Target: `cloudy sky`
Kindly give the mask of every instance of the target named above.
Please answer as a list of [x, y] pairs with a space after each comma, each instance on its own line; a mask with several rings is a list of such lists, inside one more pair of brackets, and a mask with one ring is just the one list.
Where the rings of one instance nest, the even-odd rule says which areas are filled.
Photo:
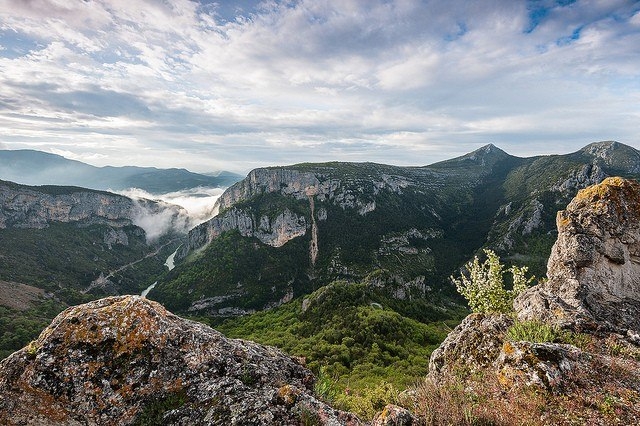
[[640, 2], [611, 0], [473, 0], [276, 0], [272, 1], [108, 0], [0, 0], [0, 149], [39, 149], [98, 165], [144, 165], [182, 167], [201, 172], [225, 169], [244, 173], [253, 167], [309, 161], [371, 161], [402, 165], [423, 165], [459, 155], [491, 142], [517, 156], [572, 152], [593, 141], [617, 140], [640, 149]]

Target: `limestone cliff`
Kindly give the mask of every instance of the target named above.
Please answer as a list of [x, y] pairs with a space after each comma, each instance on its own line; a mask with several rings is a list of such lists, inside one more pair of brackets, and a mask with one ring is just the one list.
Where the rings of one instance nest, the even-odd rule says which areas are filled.
[[[96, 225], [107, 225], [116, 229], [131, 225], [135, 225], [144, 229], [148, 238], [153, 239], [166, 232], [176, 230], [185, 232], [189, 220], [185, 210], [177, 206], [148, 200], [134, 200], [117, 194], [74, 187], [57, 187], [53, 186], [33, 187], [0, 181], [0, 229], [15, 228], [30, 228], [39, 229], [46, 228], [53, 222], [77, 224], [81, 226]], [[118, 239], [117, 233], [111, 233], [104, 238]]]
[[557, 216], [558, 238], [552, 250], [548, 266], [548, 281], [529, 290], [516, 299], [515, 308], [520, 319], [538, 319], [581, 328], [619, 330], [637, 335], [640, 331], [640, 186], [637, 182], [618, 178], [607, 178], [600, 184], [581, 190], [564, 211], [560, 211]]
[[[413, 179], [383, 173], [372, 180], [372, 176], [368, 176], [364, 179], [340, 175], [336, 170], [340, 168], [330, 164], [311, 168], [307, 171], [281, 167], [256, 169], [250, 172], [246, 178], [227, 189], [216, 202], [213, 210], [217, 216], [192, 230], [189, 235], [188, 241], [180, 250], [177, 258], [183, 258], [190, 252], [206, 245], [223, 232], [231, 230], [238, 230], [242, 236], [253, 236], [274, 247], [280, 247], [288, 241], [314, 230], [315, 220], [327, 220], [326, 208], [318, 212], [318, 218], [312, 213], [305, 215], [298, 214], [286, 208], [276, 211], [256, 211], [249, 208], [238, 208], [238, 204], [245, 203], [260, 196], [275, 195], [289, 198], [306, 204], [308, 209], [313, 210], [315, 200], [338, 206], [343, 209], [352, 209], [361, 217], [376, 210], [376, 202], [373, 197], [383, 191], [401, 193], [403, 189], [416, 184]], [[317, 258], [317, 241], [310, 249], [310, 258]]]
[[244, 425], [307, 424], [356, 425], [361, 423], [354, 415], [337, 411], [317, 399], [313, 392], [314, 377], [305, 367], [276, 349], [241, 340], [231, 340], [207, 326], [175, 316], [156, 303], [137, 296], [124, 296], [103, 299], [65, 310], [45, 329], [37, 340], [0, 362], [0, 423], [4, 425], [103, 425], [152, 424], [175, 425]]

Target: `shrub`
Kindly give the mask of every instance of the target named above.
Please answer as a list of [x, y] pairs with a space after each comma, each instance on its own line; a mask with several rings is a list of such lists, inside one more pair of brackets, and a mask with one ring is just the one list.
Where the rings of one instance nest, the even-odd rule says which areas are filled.
[[[472, 311], [480, 313], [509, 313], [513, 311], [513, 301], [515, 297], [527, 288], [534, 278], [526, 278], [527, 266], [521, 267], [513, 266], [506, 270], [500, 262], [500, 258], [492, 250], [484, 249], [487, 259], [481, 264], [477, 256], [465, 265], [468, 275], [462, 274], [459, 279], [450, 277], [458, 292], [465, 297]], [[505, 289], [504, 276], [507, 271], [512, 274], [512, 290]]]

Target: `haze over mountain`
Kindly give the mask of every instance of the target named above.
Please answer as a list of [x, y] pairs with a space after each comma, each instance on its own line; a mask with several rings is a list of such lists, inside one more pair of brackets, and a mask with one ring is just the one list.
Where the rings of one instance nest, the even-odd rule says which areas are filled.
[[68, 159], [59, 155], [33, 150], [0, 150], [0, 179], [27, 185], [70, 185], [93, 189], [119, 191], [134, 188], [138, 188], [152, 194], [162, 194], [192, 189], [198, 187], [222, 188], [227, 187], [242, 178], [239, 174], [224, 171], [205, 175], [191, 172], [185, 169], [161, 169], [150, 167], [138, 167], [134, 166], [116, 167], [109, 166], [97, 167], [78, 161]]
[[400, 167], [369, 163], [337, 163], [305, 164], [257, 169], [225, 191], [216, 203], [217, 216], [193, 229], [177, 255], [183, 262], [162, 279], [150, 295], [175, 310], [213, 317], [233, 316], [277, 306], [336, 280], [365, 281], [406, 307], [420, 320], [437, 317], [440, 308], [456, 298], [448, 277], [483, 247], [494, 248], [509, 261], [528, 265], [535, 274], [543, 275], [550, 250], [555, 238], [555, 215], [580, 189], [613, 175], [640, 178], [640, 151], [617, 142], [597, 142], [571, 154], [521, 158], [510, 155], [493, 145], [488, 145], [464, 156], [423, 167]]

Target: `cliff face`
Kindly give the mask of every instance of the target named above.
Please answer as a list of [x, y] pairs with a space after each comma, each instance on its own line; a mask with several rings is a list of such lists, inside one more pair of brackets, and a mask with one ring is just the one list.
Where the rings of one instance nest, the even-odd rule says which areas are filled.
[[[309, 209], [313, 209], [315, 200], [332, 204], [344, 209], [352, 209], [362, 216], [375, 210], [377, 205], [372, 197], [383, 190], [398, 192], [409, 185], [409, 181], [385, 174], [373, 180], [348, 179], [331, 177], [336, 172], [332, 167], [327, 166], [310, 172], [287, 168], [265, 168], [252, 170], [246, 178], [227, 189], [216, 202], [213, 210], [219, 215], [190, 231], [187, 242], [180, 250], [177, 258], [183, 258], [190, 252], [206, 245], [223, 232], [237, 229], [244, 237], [257, 237], [260, 241], [273, 247], [279, 247], [294, 238], [304, 235], [313, 228], [313, 222], [317, 219], [312, 211], [308, 216], [296, 213], [287, 208], [277, 208], [277, 212], [237, 208], [236, 205], [259, 197], [273, 195], [290, 198], [305, 205]], [[326, 220], [326, 209], [323, 214], [319, 212], [318, 220]], [[315, 257], [312, 248], [310, 257]]]
[[69, 309], [60, 314], [38, 339], [0, 363], [0, 423], [8, 425], [41, 424], [77, 425], [82, 424], [109, 425], [115, 424], [216, 425], [251, 424], [257, 425], [298, 424], [310, 421], [314, 424], [361, 424], [355, 416], [334, 410], [317, 399], [313, 393], [314, 376], [305, 368], [276, 349], [241, 340], [230, 340], [209, 327], [173, 315], [158, 304], [136, 296], [107, 298]]
[[51, 221], [67, 223], [72, 222], [82, 222], [88, 224], [105, 224], [119, 227], [132, 224], [134, 206], [131, 199], [113, 194], [77, 189], [64, 194], [49, 193], [32, 188], [5, 183], [0, 185], [0, 229], [5, 229], [10, 227], [23, 228], [46, 228]]
[[146, 200], [135, 200], [115, 194], [72, 187], [31, 187], [0, 181], [0, 229], [15, 228], [38, 229], [46, 228], [52, 223], [74, 223], [80, 226], [99, 225], [106, 225], [113, 228], [120, 228], [134, 224], [144, 229], [147, 234], [148, 239], [152, 240], [164, 233], [171, 231], [186, 232], [189, 219], [185, 210], [174, 205]]
[[521, 319], [538, 319], [581, 328], [619, 330], [637, 335], [640, 331], [640, 186], [637, 182], [618, 178], [607, 178], [602, 183], [580, 191], [564, 211], [560, 211], [557, 216], [558, 238], [552, 250], [548, 266], [548, 282], [527, 291], [516, 300], [515, 307]]
[[[518, 159], [490, 145], [462, 157], [424, 167], [398, 167], [366, 163], [338, 163], [308, 164], [258, 169], [225, 191], [216, 203], [217, 216], [192, 230], [177, 254], [178, 271], [165, 282], [161, 281], [151, 295], [168, 305], [176, 298], [187, 298], [191, 308], [206, 306], [198, 301], [233, 294], [239, 295], [220, 304], [205, 314], [231, 307], [244, 312], [271, 306], [292, 290], [296, 297], [335, 280], [361, 281], [373, 272], [386, 271], [397, 277], [400, 284], [423, 282], [437, 293], [450, 297], [447, 277], [483, 246], [497, 250], [501, 256], [518, 259], [527, 264], [535, 275], [544, 275], [551, 246], [555, 239], [555, 213], [566, 205], [579, 189], [615, 173], [628, 176], [640, 171], [640, 152], [615, 142], [603, 142], [590, 145], [573, 154]], [[235, 247], [250, 247], [236, 256], [254, 259], [268, 257], [269, 261], [235, 268], [217, 264], [211, 257], [235, 250], [228, 242], [220, 243], [220, 236], [231, 231], [235, 234]], [[188, 259], [193, 263], [179, 263], [191, 253], [198, 253]], [[249, 240], [251, 244], [240, 244], [239, 239]], [[187, 304], [176, 305], [172, 308], [181, 309]]]

